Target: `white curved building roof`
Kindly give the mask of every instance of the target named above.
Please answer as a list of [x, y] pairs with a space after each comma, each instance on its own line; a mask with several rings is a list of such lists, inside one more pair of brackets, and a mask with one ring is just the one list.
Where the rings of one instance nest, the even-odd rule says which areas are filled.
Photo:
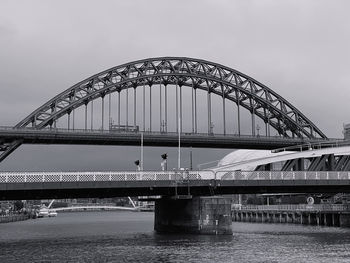
[[314, 149], [296, 152], [286, 151], [275, 153], [265, 150], [237, 150], [227, 155], [219, 161], [218, 165], [211, 170], [218, 171], [235, 171], [239, 170], [246, 171], [251, 171], [255, 170], [258, 166], [273, 163], [284, 162], [290, 160], [302, 158], [311, 158], [318, 157], [324, 155], [330, 154], [339, 155], [350, 155], [350, 146], [344, 146], [340, 147], [318, 149]]
[[222, 159], [219, 161], [218, 166], [230, 165], [231, 164], [255, 159], [260, 158], [266, 157], [271, 155], [271, 151], [267, 150], [235, 150], [227, 155]]

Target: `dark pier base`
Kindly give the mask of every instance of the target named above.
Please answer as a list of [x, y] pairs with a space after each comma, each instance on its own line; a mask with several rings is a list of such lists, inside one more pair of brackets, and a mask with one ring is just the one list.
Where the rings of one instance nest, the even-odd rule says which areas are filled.
[[199, 234], [222, 235], [232, 235], [231, 198], [215, 197], [194, 197], [192, 198], [177, 199], [167, 198], [163, 198], [155, 202], [155, 214], [154, 229], [160, 233], [184, 233]]

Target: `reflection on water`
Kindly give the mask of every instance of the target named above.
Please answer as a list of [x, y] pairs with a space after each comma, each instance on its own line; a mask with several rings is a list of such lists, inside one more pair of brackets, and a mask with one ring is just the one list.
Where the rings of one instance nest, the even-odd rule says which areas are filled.
[[298, 225], [233, 223], [233, 236], [161, 235], [153, 232], [153, 213], [117, 212], [86, 212], [84, 213], [61, 213], [55, 218], [47, 218], [0, 225], [0, 262], [215, 262], [349, 262], [350, 254], [350, 229], [300, 226]]

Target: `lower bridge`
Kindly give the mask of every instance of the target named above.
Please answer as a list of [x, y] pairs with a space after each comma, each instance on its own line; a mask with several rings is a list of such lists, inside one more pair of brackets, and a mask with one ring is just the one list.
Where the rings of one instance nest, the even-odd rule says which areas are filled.
[[138, 211], [138, 208], [121, 206], [110, 206], [97, 205], [93, 206], [71, 206], [67, 207], [51, 208], [50, 211], [61, 212], [68, 211], [66, 212], [75, 211], [89, 211], [104, 210], [108, 211], [115, 210], [134, 211]]
[[160, 232], [182, 232], [213, 234], [226, 234], [232, 233], [231, 224], [232, 220], [231, 209], [231, 198], [219, 197], [221, 195], [251, 193], [329, 193], [350, 192], [350, 172], [324, 171], [242, 171], [184, 171], [156, 171], [124, 172], [34, 172], [12, 173], [0, 173], [0, 200], [49, 199], [95, 197], [102, 198], [122, 196], [152, 196], [159, 195], [163, 197], [155, 202], [155, 229]]
[[129, 196], [149, 196], [153, 195], [172, 196], [182, 195], [203, 196], [232, 194], [267, 193], [329, 193], [350, 192], [350, 172], [336, 171], [252, 171], [188, 171], [151, 171], [129, 172], [16, 172], [0, 173], [0, 200], [46, 199], [73, 198], [101, 198]]

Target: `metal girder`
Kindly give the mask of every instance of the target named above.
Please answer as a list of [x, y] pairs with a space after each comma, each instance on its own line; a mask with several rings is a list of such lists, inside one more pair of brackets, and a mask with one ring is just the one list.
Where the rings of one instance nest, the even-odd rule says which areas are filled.
[[335, 158], [333, 154], [327, 154], [315, 158], [312, 160], [310, 165], [308, 169], [308, 171], [334, 171], [336, 166], [335, 162]]
[[348, 171], [350, 168], [350, 159], [349, 157], [342, 168], [342, 171]]
[[335, 166], [335, 171], [344, 171], [343, 167], [344, 168], [345, 168], [350, 158], [350, 156], [344, 155], [339, 157], [338, 158], [337, 162]]
[[[230, 100], [246, 109], [253, 114], [257, 116], [277, 130], [280, 135], [288, 137], [313, 138], [327, 138], [325, 134], [295, 107], [281, 96], [269, 88], [252, 78], [238, 71], [222, 65], [204, 60], [182, 57], [162, 57], [139, 60], [108, 69], [90, 77], [74, 85], [56, 96], [35, 110], [14, 127], [21, 128], [31, 126], [38, 129], [51, 125], [61, 117], [71, 113], [73, 109], [84, 106], [89, 102], [114, 92], [119, 92], [124, 89], [135, 88], [146, 85], [151, 86], [157, 84], [186, 86], [196, 89], [201, 89], [209, 93], [213, 93], [225, 99]], [[20, 141], [13, 141], [0, 156], [0, 162], [20, 145]]]
[[294, 160], [290, 160], [286, 161], [286, 162], [283, 166], [281, 170], [282, 171], [288, 171], [295, 170], [297, 169], [293, 169], [297, 166], [298, 162], [298, 159], [292, 159]]
[[[78, 83], [55, 97], [33, 112], [15, 127], [25, 127], [34, 122], [34, 127], [41, 128], [49, 125], [50, 121], [58, 119], [72, 110], [83, 105], [87, 102], [113, 92], [145, 85], [164, 84], [178, 84], [182, 86], [196, 87], [224, 97], [239, 104], [266, 122], [269, 114], [270, 124], [282, 135], [312, 138], [316, 137], [327, 138], [317, 127], [289, 102], [272, 90], [250, 77], [231, 68], [211, 62], [197, 59], [178, 57], [161, 57], [135, 61], [106, 70]], [[71, 96], [79, 92], [80, 96]], [[222, 86], [226, 91], [223, 95]]]
[[2, 161], [15, 150], [22, 144], [22, 141], [18, 140], [16, 140], [7, 145], [0, 145], [0, 162]]

